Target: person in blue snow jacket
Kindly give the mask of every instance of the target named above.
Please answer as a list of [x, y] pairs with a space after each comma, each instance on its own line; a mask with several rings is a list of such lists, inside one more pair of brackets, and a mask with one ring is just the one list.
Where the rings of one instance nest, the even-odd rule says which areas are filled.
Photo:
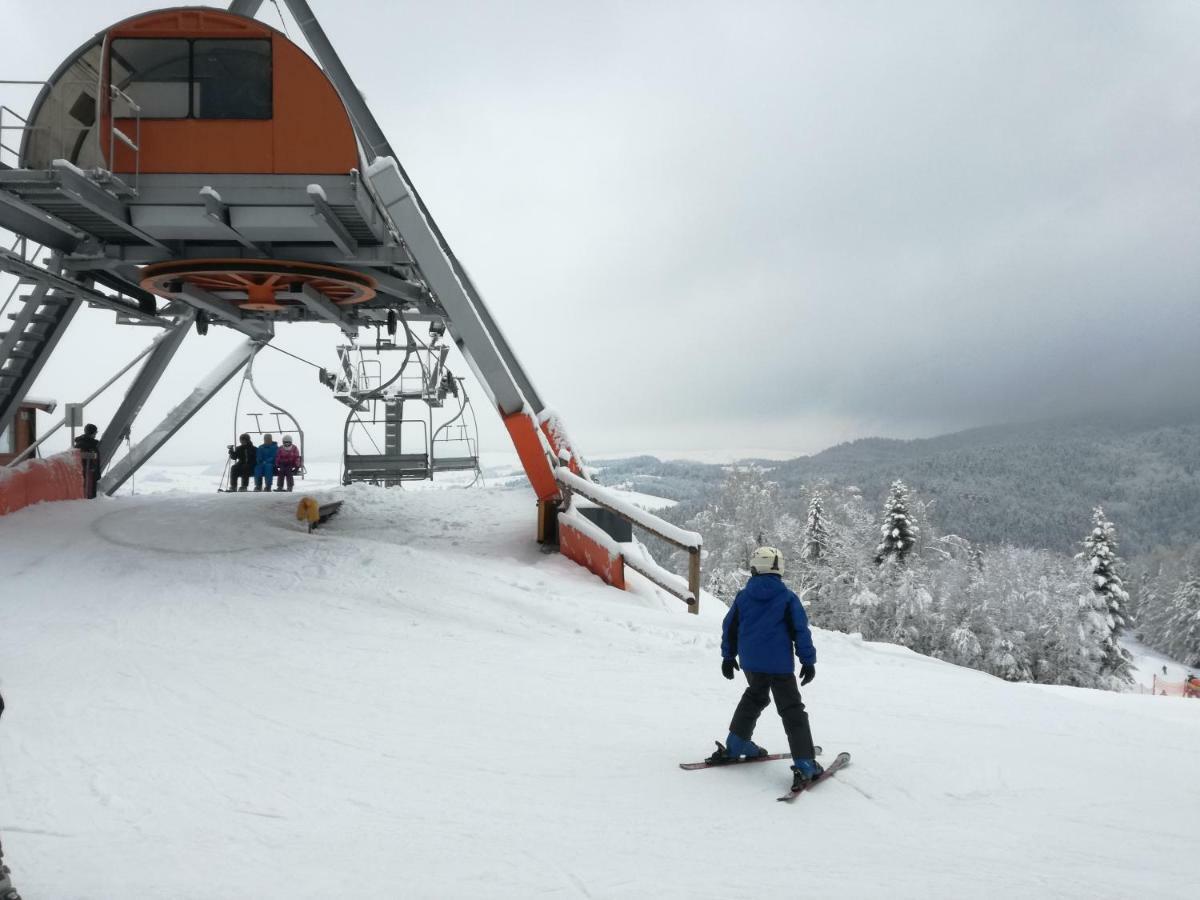
[[255, 484], [254, 491], [264, 491], [263, 483], [265, 478], [265, 491], [271, 491], [274, 477], [276, 456], [279, 448], [275, 443], [271, 434], [264, 434], [262, 443], [256, 450], [256, 464], [254, 472]]
[[762, 546], [753, 552], [750, 562], [751, 578], [735, 599], [722, 623], [722, 674], [731, 681], [740, 667], [748, 683], [730, 724], [726, 743], [709, 760], [715, 762], [764, 755], [768, 752], [751, 741], [759, 717], [772, 695], [784, 726], [793, 760], [794, 789], [817, 776], [824, 770], [817, 762], [807, 713], [801, 698], [795, 674], [795, 658], [801, 662], [800, 687], [815, 679], [816, 653], [804, 608], [796, 595], [783, 583], [784, 561], [779, 549]]

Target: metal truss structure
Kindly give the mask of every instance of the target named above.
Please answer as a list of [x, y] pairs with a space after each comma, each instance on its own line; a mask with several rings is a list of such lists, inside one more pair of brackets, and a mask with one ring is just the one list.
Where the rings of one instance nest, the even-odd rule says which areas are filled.
[[[445, 238], [306, 0], [284, 0], [348, 119], [359, 164], [340, 171], [156, 171], [144, 136], [151, 123], [135, 91], [117, 79], [113, 53], [121, 34], [111, 29], [77, 50], [43, 86], [27, 115], [0, 105], [0, 227], [19, 237], [10, 249], [0, 248], [0, 271], [16, 276], [19, 286], [0, 327], [0, 432], [8, 425], [82, 304], [114, 312], [117, 323], [162, 329], [113, 417], [102, 429], [99, 490], [112, 494], [256, 355], [282, 323], [331, 323], [352, 339], [364, 328], [389, 329], [421, 322], [448, 336], [466, 358], [492, 405], [502, 416], [541, 502], [559, 496], [552, 471], [564, 455], [546, 424], [549, 412], [474, 284]], [[121, 460], [114, 458], [136, 418], [192, 329], [204, 335], [210, 327], [228, 327], [246, 338], [157, 425], [138, 428], [140, 439]], [[228, 10], [161, 11], [158, 16], [221, 18], [224, 27], [272, 31], [254, 20], [262, 0], [234, 0]], [[451, 382], [440, 381], [418, 398], [362, 392], [349, 403], [352, 418], [381, 402], [393, 415], [404, 400], [442, 403]], [[467, 467], [460, 456], [445, 467]], [[436, 468], [430, 452], [425, 474]]]

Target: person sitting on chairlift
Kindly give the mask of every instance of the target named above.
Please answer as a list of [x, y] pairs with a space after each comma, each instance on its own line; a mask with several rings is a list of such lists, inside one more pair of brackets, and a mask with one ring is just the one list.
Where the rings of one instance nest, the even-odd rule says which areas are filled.
[[257, 448], [253, 444], [249, 434], [244, 433], [240, 435], [238, 445], [228, 445], [228, 454], [233, 463], [230, 469], [230, 481], [229, 492], [247, 491], [250, 476], [254, 474], [257, 462], [256, 454]]
[[278, 481], [276, 489], [280, 491], [285, 490], [285, 480], [286, 482], [286, 491], [291, 492], [294, 487], [294, 476], [299, 473], [301, 466], [301, 457], [299, 449], [292, 441], [292, 435], [283, 435], [282, 445], [278, 451], [275, 462]]
[[263, 435], [263, 443], [257, 448], [256, 457], [257, 463], [254, 471], [255, 481], [255, 491], [271, 491], [275, 473], [276, 456], [280, 447], [274, 441], [272, 435], [268, 433]]

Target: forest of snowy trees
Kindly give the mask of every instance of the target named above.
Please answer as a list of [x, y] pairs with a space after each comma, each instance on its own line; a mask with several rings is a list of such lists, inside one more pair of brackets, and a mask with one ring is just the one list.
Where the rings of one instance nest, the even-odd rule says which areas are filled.
[[728, 604], [746, 581], [748, 555], [761, 543], [779, 547], [788, 561], [788, 583], [801, 594], [814, 625], [897, 643], [927, 655], [988, 672], [1008, 680], [1120, 689], [1130, 683], [1129, 656], [1117, 639], [1128, 628], [1187, 664], [1200, 664], [1200, 575], [1164, 565], [1136, 576], [1141, 583], [1136, 610], [1125, 587], [1116, 529], [1099, 508], [1078, 526], [1077, 555], [1005, 545], [985, 546], [934, 529], [927, 504], [897, 480], [882, 505], [868, 502], [858, 488], [821, 485], [808, 490], [807, 504], [783, 503], [768, 471], [754, 467], [734, 467], [699, 512], [692, 503], [680, 523], [705, 535], [704, 587]]

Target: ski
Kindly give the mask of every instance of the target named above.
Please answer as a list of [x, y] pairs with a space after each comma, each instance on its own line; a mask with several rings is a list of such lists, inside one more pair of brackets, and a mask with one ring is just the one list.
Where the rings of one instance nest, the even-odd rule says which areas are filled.
[[[791, 753], [781, 753], [749, 758], [740, 758], [717, 761], [705, 761], [679, 764], [680, 768], [686, 770], [693, 770], [761, 762], [771, 761], [791, 758]], [[814, 747], [814, 754], [818, 756], [822, 753], [822, 747]]]
[[806, 790], [810, 789], [825, 780], [850, 763], [851, 757], [849, 753], [841, 752], [835, 759], [821, 774], [798, 789], [790, 791], [783, 796], [776, 798], [782, 802], [790, 802]]

